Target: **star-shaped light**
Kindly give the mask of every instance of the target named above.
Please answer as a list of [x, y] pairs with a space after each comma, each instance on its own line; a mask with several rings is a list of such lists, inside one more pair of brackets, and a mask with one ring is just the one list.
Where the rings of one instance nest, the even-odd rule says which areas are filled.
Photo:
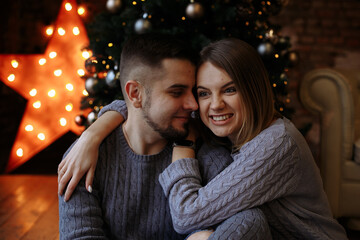
[[50, 28], [48, 34], [52, 35], [44, 54], [22, 55], [0, 55], [0, 79], [7, 85], [15, 90], [21, 95], [28, 100], [25, 112], [21, 121], [14, 144], [11, 151], [6, 171], [9, 172], [24, 163], [57, 139], [69, 131], [80, 134], [84, 128], [77, 126], [74, 120], [76, 116], [80, 114], [80, 106], [81, 98], [85, 93], [83, 80], [79, 76], [85, 74], [84, 65], [84, 61], [88, 56], [84, 56], [83, 50], [88, 44], [88, 39], [84, 25], [78, 13], [78, 8], [75, 0], [65, 0], [63, 2], [52, 33]]

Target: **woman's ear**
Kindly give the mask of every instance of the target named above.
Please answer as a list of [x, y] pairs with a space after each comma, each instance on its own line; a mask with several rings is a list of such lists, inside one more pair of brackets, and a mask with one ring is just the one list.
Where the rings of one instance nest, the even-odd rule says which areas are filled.
[[125, 91], [129, 100], [130, 104], [132, 104], [135, 108], [139, 108], [142, 107], [142, 85], [137, 81], [133, 80], [129, 80], [125, 85]]

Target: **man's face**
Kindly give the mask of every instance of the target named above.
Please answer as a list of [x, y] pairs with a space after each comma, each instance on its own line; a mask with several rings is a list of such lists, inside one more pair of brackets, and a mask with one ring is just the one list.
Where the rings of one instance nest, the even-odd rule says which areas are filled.
[[165, 59], [163, 62], [163, 71], [164, 73], [161, 78], [148, 85], [150, 85], [146, 87], [150, 90], [146, 92], [146, 97], [143, 106], [143, 116], [150, 127], [164, 138], [171, 140], [186, 137], [188, 133], [188, 124], [191, 112], [197, 110], [198, 106], [192, 92], [195, 82], [195, 68], [189, 61], [176, 59]]

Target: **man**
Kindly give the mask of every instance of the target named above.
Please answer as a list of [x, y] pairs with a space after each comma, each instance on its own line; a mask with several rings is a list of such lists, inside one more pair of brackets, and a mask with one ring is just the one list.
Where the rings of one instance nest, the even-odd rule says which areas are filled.
[[[195, 82], [195, 59], [192, 51], [183, 43], [169, 36], [147, 34], [137, 36], [126, 43], [122, 51], [120, 67], [120, 80], [128, 111], [127, 120], [113, 131], [101, 144], [91, 193], [84, 188], [84, 181], [77, 186], [71, 198], [65, 203], [63, 197], [59, 195], [60, 239], [92, 238], [129, 239], [183, 239], [186, 237], [177, 233], [173, 229], [168, 202], [158, 181], [158, 176], [171, 162], [172, 149], [171, 145], [174, 140], [185, 138], [188, 133], [188, 124], [191, 112], [197, 110], [198, 106], [192, 93]], [[215, 177], [231, 160], [231, 156], [224, 149], [207, 147], [201, 149], [197, 155], [203, 174], [203, 182]], [[226, 231], [236, 224], [230, 219], [227, 227], [223, 227], [221, 231]], [[223, 161], [214, 163], [216, 159], [212, 156], [223, 156]]]

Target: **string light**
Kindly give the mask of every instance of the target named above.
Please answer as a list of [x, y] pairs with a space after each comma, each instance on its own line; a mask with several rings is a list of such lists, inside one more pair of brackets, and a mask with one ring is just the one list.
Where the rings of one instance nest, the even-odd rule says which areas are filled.
[[45, 134], [43, 133], [39, 133], [37, 136], [39, 140], [43, 141], [44, 139], [45, 141]]
[[29, 93], [31, 97], [32, 95], [32, 97], [36, 96], [37, 92], [38, 91], [34, 88], [32, 89], [31, 89]]
[[25, 127], [25, 131], [30, 132], [34, 130], [33, 126], [29, 124], [30, 125], [26, 125]]
[[52, 89], [48, 91], [48, 96], [52, 98], [53, 97], [55, 97], [56, 93], [57, 92], [53, 89]]
[[8, 79], [9, 82], [13, 82], [15, 79], [15, 75], [14, 74], [10, 74], [7, 79]]
[[113, 43], [109, 43], [108, 46], [109, 47], [113, 47]]
[[72, 5], [69, 3], [67, 3], [65, 4], [65, 8], [67, 11], [71, 11], [72, 9]]
[[46, 59], [45, 58], [41, 58], [40, 60], [39, 58], [39, 65], [44, 65], [46, 63]]
[[13, 68], [17, 68], [19, 65], [19, 64], [16, 60], [12, 60], [11, 63], [11, 64]]
[[67, 85], [66, 83], [66, 89], [69, 91], [73, 91], [74, 90], [74, 86], [72, 84], [68, 83]]
[[65, 106], [66, 111], [71, 112], [73, 108], [73, 104], [70, 103]]
[[41, 106], [41, 102], [39, 101], [37, 101], [33, 103], [33, 107], [37, 109], [39, 109]]
[[50, 58], [53, 59], [57, 56], [57, 53], [53, 51], [54, 52], [50, 52], [49, 55]]
[[82, 56], [84, 59], [88, 59], [89, 58], [91, 54], [90, 55], [90, 51], [85, 50], [83, 51], [82, 52]]
[[16, 155], [19, 157], [22, 157], [24, 153], [23, 154], [23, 149], [22, 148], [18, 148], [16, 151]]
[[48, 27], [47, 26], [45, 33], [47, 34], [45, 35], [51, 36], [52, 35], [54, 30], [52, 26]]
[[78, 27], [74, 27], [73, 30], [73, 34], [75, 35], [79, 35], [80, 33], [80, 31]]
[[62, 27], [59, 27], [58, 30], [57, 30], [59, 35], [64, 36], [66, 32]]
[[83, 7], [79, 7], [77, 11], [79, 15], [81, 15], [85, 14], [85, 9]]
[[78, 69], [78, 71], [77, 72], [79, 76], [84, 76], [85, 75], [85, 71], [82, 69]]
[[59, 121], [60, 125], [62, 126], [66, 126], [67, 122], [68, 121], [64, 118], [60, 118]]
[[89, 95], [87, 91], [84, 89], [82, 93], [83, 93], [84, 96], [88, 96]]
[[62, 75], [62, 70], [60, 69], [58, 69], [54, 71], [54, 75], [58, 77]]

